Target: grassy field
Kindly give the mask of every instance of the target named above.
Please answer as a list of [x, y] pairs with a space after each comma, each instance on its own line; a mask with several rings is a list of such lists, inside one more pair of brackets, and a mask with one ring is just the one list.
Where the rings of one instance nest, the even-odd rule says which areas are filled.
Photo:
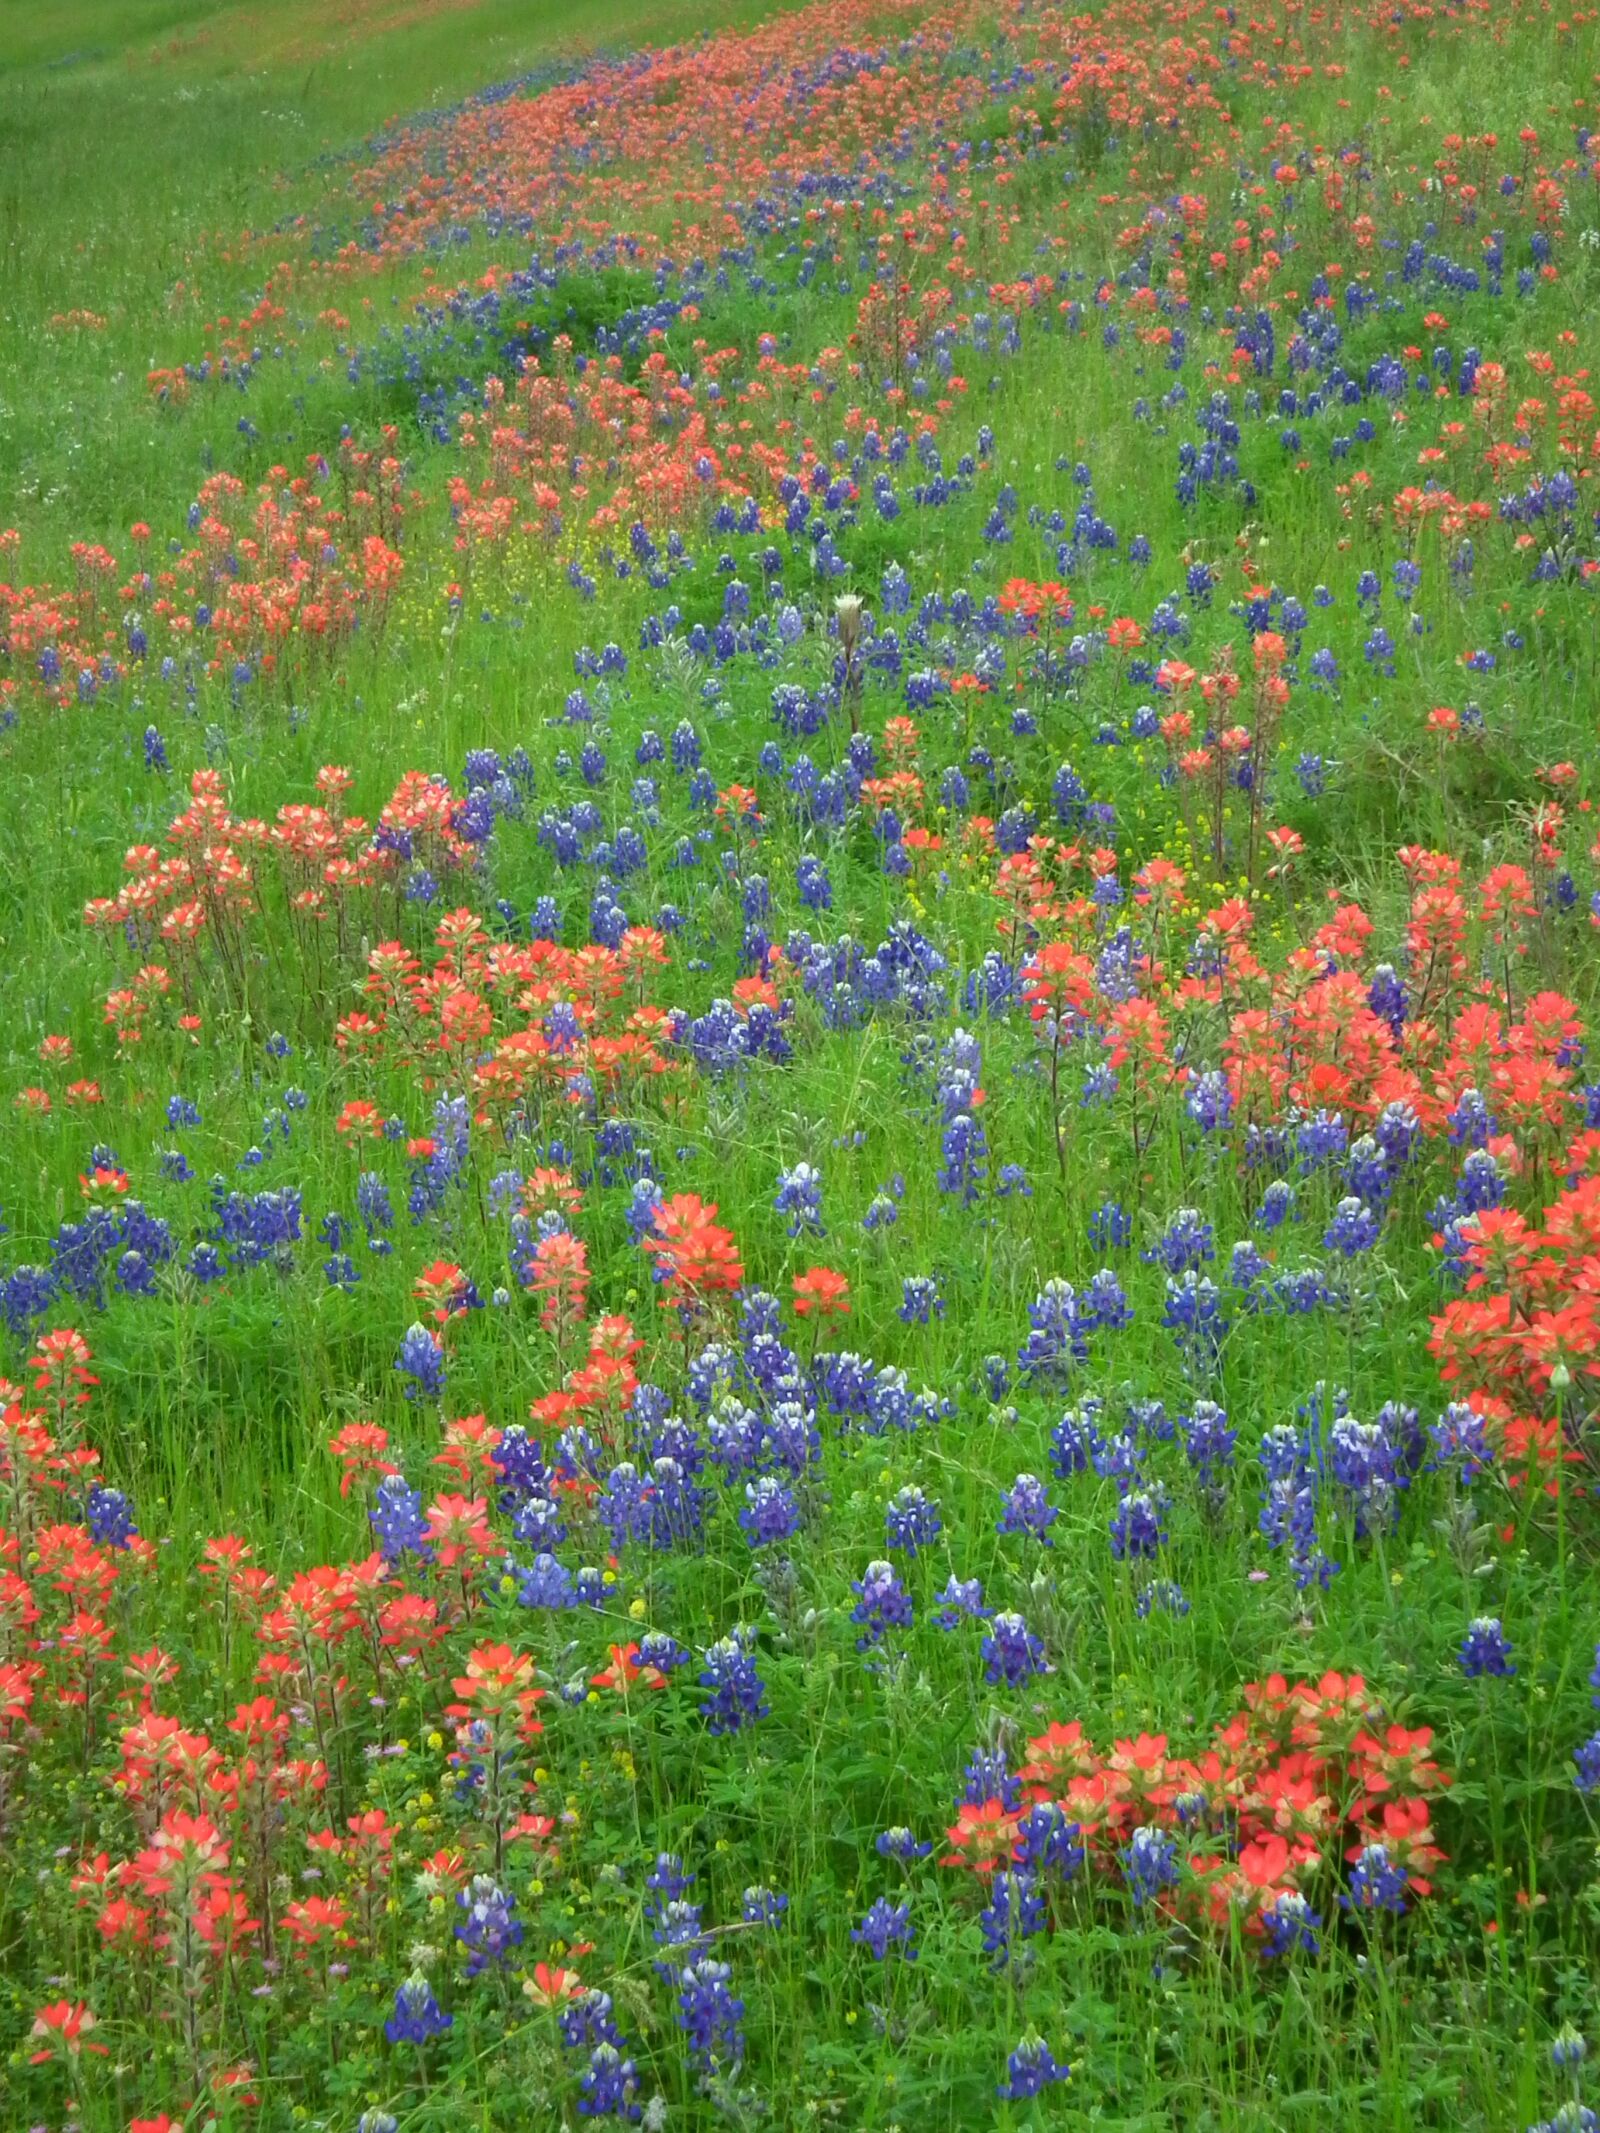
[[1586, 1052], [1597, 999], [1595, 333], [1600, 297], [1596, 18], [1535, 8], [1050, 6], [515, 4], [0, 5], [0, 946], [7, 982], [0, 1218], [0, 2122], [64, 2133], [653, 2126], [1583, 2130], [1600, 1904], [1595, 1355], [1600, 1345], [1600, 1089]]

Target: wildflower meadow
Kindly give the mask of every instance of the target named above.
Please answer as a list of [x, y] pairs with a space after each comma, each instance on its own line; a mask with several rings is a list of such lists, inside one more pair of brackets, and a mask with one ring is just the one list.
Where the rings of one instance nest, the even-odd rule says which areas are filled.
[[1094, 2126], [1129, 2133], [1596, 2133], [1600, 2118], [1600, 1386], [1600, 14], [1554, 1], [814, 0], [814, 5], [476, 0], [63, 0], [0, 27], [0, 2099], [3, 2133], [535, 2133], [590, 2124], [889, 2133]]

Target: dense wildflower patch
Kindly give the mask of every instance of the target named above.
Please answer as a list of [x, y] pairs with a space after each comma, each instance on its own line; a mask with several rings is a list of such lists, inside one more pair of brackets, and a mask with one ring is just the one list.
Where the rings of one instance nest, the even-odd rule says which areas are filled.
[[[250, 299], [125, 383], [195, 481], [190, 507], [50, 556], [33, 525], [0, 534], [0, 750], [39, 873], [19, 886], [0, 1254], [0, 2061], [17, 2124], [153, 2133], [217, 2126], [1045, 2124], [1529, 2123], [1581, 2133], [1600, 1754], [1593, 1479], [1600, 1352], [1600, 1082], [1594, 1078], [1596, 417], [1587, 357], [1599, 246], [1589, 17], [1488, 9], [921, 8], [850, 0], [676, 46], [580, 59], [390, 129], [318, 175], [317, 206], [232, 242]], [[1516, 56], [1573, 85], [1570, 105], [1524, 109]], [[98, 338], [104, 315], [64, 301], [40, 325]]]

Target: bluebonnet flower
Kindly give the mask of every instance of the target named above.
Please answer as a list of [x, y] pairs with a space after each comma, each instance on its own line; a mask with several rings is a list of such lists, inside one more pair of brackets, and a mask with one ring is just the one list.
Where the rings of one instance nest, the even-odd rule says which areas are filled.
[[933, 1849], [931, 1842], [918, 1839], [912, 1830], [902, 1825], [897, 1825], [879, 1833], [875, 1840], [875, 1849], [880, 1857], [892, 1858], [904, 1864], [909, 1864], [930, 1855]]
[[1130, 1893], [1136, 1905], [1142, 1907], [1178, 1881], [1175, 1840], [1156, 1825], [1145, 1825], [1134, 1830], [1128, 1844], [1119, 1854]]
[[1007, 2058], [1006, 2077], [997, 2087], [998, 2096], [1011, 2101], [1030, 2100], [1050, 2085], [1070, 2079], [1071, 2067], [1056, 2061], [1048, 2046], [1035, 2036], [1023, 2038]]
[[1016, 1197], [1027, 1199], [1032, 1198], [1032, 1188], [1023, 1165], [1012, 1162], [1001, 1166], [996, 1179], [996, 1197], [1003, 1199]]
[[1204, 1133], [1223, 1132], [1232, 1121], [1233, 1101], [1227, 1077], [1220, 1070], [1212, 1069], [1198, 1074], [1189, 1085], [1185, 1098], [1185, 1109]]
[[1476, 1148], [1470, 1151], [1463, 1161], [1455, 1197], [1456, 1208], [1462, 1213], [1477, 1213], [1501, 1206], [1505, 1192], [1505, 1182], [1495, 1158], [1486, 1149]]
[[981, 1581], [976, 1578], [961, 1580], [953, 1572], [939, 1598], [932, 1619], [942, 1630], [953, 1631], [968, 1619], [988, 1620], [991, 1611], [985, 1607]]
[[1034, 1674], [1050, 1671], [1041, 1639], [1031, 1631], [1024, 1618], [1014, 1611], [1002, 1611], [992, 1618], [990, 1633], [983, 1638], [981, 1649], [987, 1679], [992, 1683], [1017, 1686]]
[[1069, 1381], [1074, 1364], [1088, 1359], [1087, 1329], [1082, 1322], [1077, 1295], [1071, 1283], [1057, 1276], [1048, 1281], [1028, 1309], [1030, 1335], [1018, 1354], [1018, 1370], [1023, 1379], [1063, 1385]]
[[1549, 2120], [1539, 2122], [1528, 2129], [1528, 2133], [1600, 2133], [1600, 2114], [1574, 2097], [1563, 2103]]
[[1517, 1672], [1499, 1618], [1477, 1617], [1471, 1622], [1458, 1654], [1461, 1670], [1470, 1680], [1485, 1676], [1510, 1677]]
[[1288, 1269], [1279, 1274], [1267, 1285], [1266, 1296], [1272, 1305], [1289, 1316], [1304, 1315], [1338, 1300], [1321, 1271], [1315, 1265], [1295, 1269]]
[[909, 1900], [894, 1905], [886, 1897], [879, 1897], [872, 1904], [857, 1927], [852, 1928], [850, 1936], [852, 1942], [867, 1948], [874, 1959], [882, 1963], [893, 1946], [905, 1960], [916, 1960], [917, 1950], [912, 1937]]
[[371, 1172], [362, 1172], [358, 1181], [356, 1197], [357, 1212], [367, 1233], [370, 1249], [385, 1254], [390, 1248], [380, 1234], [393, 1226], [394, 1216], [388, 1188], [381, 1177]]
[[1110, 1527], [1112, 1553], [1115, 1560], [1153, 1558], [1167, 1541], [1165, 1492], [1158, 1487], [1151, 1490], [1131, 1490], [1122, 1497]]
[[1258, 1454], [1265, 1480], [1258, 1524], [1270, 1547], [1289, 1547], [1292, 1576], [1298, 1590], [1306, 1590], [1313, 1582], [1325, 1589], [1337, 1568], [1323, 1554], [1317, 1542], [1317, 1492], [1321, 1476], [1321, 1456], [1315, 1428], [1284, 1423], [1266, 1430]]
[[1031, 1806], [1017, 1824], [1015, 1854], [1020, 1867], [1031, 1874], [1041, 1875], [1053, 1873], [1068, 1881], [1081, 1869], [1086, 1855], [1079, 1826], [1070, 1820], [1056, 1801], [1040, 1800]]
[[773, 1928], [780, 1923], [790, 1907], [788, 1895], [760, 1885], [752, 1885], [743, 1891], [741, 1899], [741, 1921], [747, 1925]]
[[1027, 1534], [1049, 1545], [1049, 1528], [1059, 1516], [1059, 1509], [1050, 1502], [1046, 1485], [1031, 1472], [1018, 1475], [1005, 1498], [996, 1530], [1002, 1534]]
[[898, 1192], [894, 1190], [891, 1182], [891, 1189], [875, 1194], [862, 1219], [862, 1227], [869, 1232], [894, 1226], [899, 1217], [899, 1201], [903, 1188]]
[[393, 1367], [407, 1380], [404, 1388], [407, 1399], [438, 1398], [442, 1391], [445, 1372], [445, 1360], [442, 1345], [428, 1328], [419, 1323], [413, 1323], [404, 1337]]
[[797, 862], [796, 875], [797, 890], [802, 905], [809, 909], [825, 911], [832, 909], [833, 896], [832, 883], [826, 866], [815, 857], [805, 856]]
[[590, 2117], [618, 2116], [629, 2122], [638, 2122], [643, 2114], [635, 2099], [638, 2083], [637, 2066], [616, 2044], [602, 2040], [593, 2047], [588, 2065], [581, 2076], [578, 2109], [579, 2115]]
[[987, 1144], [982, 1125], [970, 1113], [960, 1112], [950, 1119], [943, 1129], [941, 1145], [943, 1160], [937, 1175], [938, 1188], [946, 1194], [959, 1195], [967, 1205], [975, 1199], [986, 1172]]
[[640, 1638], [638, 1656], [640, 1665], [654, 1668], [668, 1674], [690, 1661], [690, 1652], [667, 1632], [648, 1631]]
[[380, 1477], [368, 1519], [378, 1539], [380, 1550], [386, 1562], [395, 1563], [408, 1551], [427, 1557], [427, 1521], [423, 1511], [421, 1492], [408, 1486], [403, 1476], [397, 1474]]
[[[655, 1893], [646, 1907], [646, 1915], [652, 1924], [652, 1939], [665, 1953], [653, 1966], [658, 1975], [666, 1980], [675, 1980], [684, 1965], [698, 1960], [706, 1951], [708, 1944], [703, 1928], [702, 1905], [667, 1892], [667, 1886], [653, 1873], [646, 1885]], [[694, 1879], [691, 1874], [678, 1885], [684, 1888]]]
[[1480, 1092], [1475, 1087], [1468, 1087], [1461, 1092], [1446, 1122], [1447, 1136], [1454, 1145], [1483, 1148], [1496, 1129], [1497, 1123]]
[[1591, 1795], [1600, 1792], [1600, 1730], [1593, 1734], [1574, 1751], [1575, 1782], [1580, 1794]]
[[[655, 1232], [657, 1211], [664, 1203], [664, 1196], [658, 1183], [651, 1176], [644, 1176], [634, 1182], [629, 1203], [624, 1212], [624, 1219], [635, 1242]], [[653, 1270], [658, 1278], [664, 1278], [665, 1270], [659, 1261], [653, 1261]]]
[[665, 1851], [658, 1853], [645, 1885], [651, 1899], [646, 1906], [647, 1914], [653, 1919], [660, 1915], [663, 1905], [683, 1897], [697, 1879], [693, 1871], [686, 1871], [681, 1857], [675, 1853]]
[[1097, 1252], [1121, 1248], [1131, 1241], [1133, 1230], [1132, 1218], [1124, 1207], [1115, 1200], [1108, 1200], [1100, 1205], [1090, 1217], [1088, 1225], [1088, 1241]]
[[1229, 1324], [1222, 1310], [1220, 1293], [1214, 1281], [1191, 1268], [1178, 1279], [1168, 1275], [1163, 1323], [1171, 1330], [1190, 1370], [1203, 1370], [1215, 1366]]
[[222, 1178], [212, 1180], [211, 1196], [216, 1239], [228, 1247], [234, 1264], [240, 1268], [275, 1263], [286, 1272], [293, 1263], [292, 1247], [302, 1236], [302, 1197], [298, 1189], [266, 1190], [256, 1193], [228, 1191]]
[[683, 1968], [678, 1981], [678, 2025], [686, 2035], [691, 2061], [705, 2068], [715, 2065], [735, 2067], [742, 2061], [745, 2044], [743, 2029], [744, 2003], [730, 1991], [731, 1966], [708, 1957]]
[[995, 1969], [1003, 1968], [1017, 1952], [1016, 1944], [1043, 1931], [1047, 1910], [1035, 1875], [1025, 1871], [1002, 1868], [989, 1881], [989, 1900], [978, 1918], [985, 1946]]
[[1295, 1135], [1298, 1166], [1303, 1175], [1343, 1161], [1349, 1142], [1349, 1132], [1344, 1120], [1334, 1113], [1321, 1110], [1297, 1124]]
[[415, 1972], [396, 1989], [393, 2011], [384, 2023], [384, 2034], [391, 2043], [408, 2043], [420, 2046], [452, 2027], [453, 2017], [442, 2011], [427, 1978], [420, 1972]]
[[822, 1181], [819, 1173], [809, 1164], [800, 1162], [790, 1171], [781, 1174], [774, 1204], [775, 1211], [787, 1217], [788, 1234], [795, 1239], [806, 1233], [822, 1237], [826, 1233], [821, 1217], [821, 1199]]
[[1381, 1226], [1377, 1217], [1365, 1201], [1354, 1196], [1348, 1196], [1341, 1200], [1324, 1233], [1323, 1240], [1325, 1247], [1338, 1252], [1348, 1260], [1370, 1249], [1377, 1242]]
[[1226, 1411], [1211, 1400], [1195, 1400], [1191, 1413], [1178, 1416], [1177, 1428], [1183, 1442], [1187, 1461], [1203, 1493], [1217, 1493], [1222, 1485], [1222, 1475], [1232, 1467], [1237, 1440], [1237, 1430], [1229, 1426]]
[[1346, 1181], [1354, 1198], [1381, 1206], [1392, 1191], [1396, 1173], [1392, 1170], [1388, 1156], [1373, 1135], [1363, 1135], [1352, 1144], [1346, 1163]]
[[1256, 1226], [1269, 1233], [1280, 1227], [1294, 1212], [1294, 1191], [1287, 1181], [1278, 1179], [1271, 1182], [1264, 1192], [1255, 1217]]
[[698, 1677], [700, 1686], [711, 1692], [704, 1708], [712, 1734], [734, 1733], [768, 1715], [770, 1707], [750, 1649], [754, 1633], [741, 1629], [713, 1644], [704, 1654], [706, 1665]]
[[913, 1619], [913, 1604], [892, 1564], [880, 1559], [869, 1563], [862, 1579], [853, 1583], [852, 1589], [858, 1597], [850, 1618], [864, 1632], [857, 1640], [857, 1649], [865, 1651], [882, 1642], [890, 1630], [909, 1627]]
[[1084, 1332], [1096, 1331], [1111, 1332], [1120, 1330], [1132, 1321], [1133, 1313], [1116, 1271], [1103, 1267], [1093, 1275], [1077, 1306], [1078, 1323]]
[[759, 1549], [775, 1545], [791, 1538], [801, 1524], [800, 1508], [792, 1491], [774, 1476], [763, 1476], [746, 1485], [746, 1503], [738, 1515], [738, 1523], [753, 1548]]
[[1388, 1162], [1392, 1173], [1398, 1174], [1412, 1159], [1421, 1143], [1422, 1131], [1421, 1123], [1414, 1108], [1407, 1100], [1395, 1099], [1385, 1105], [1375, 1125], [1373, 1136]]
[[1369, 1843], [1363, 1848], [1351, 1870], [1348, 1889], [1340, 1894], [1340, 1906], [1351, 1911], [1382, 1911], [1401, 1916], [1406, 1908], [1406, 1891], [1409, 1878], [1405, 1869], [1392, 1861], [1386, 1847], [1379, 1843]]
[[1101, 1440], [1095, 1421], [1099, 1408], [1098, 1401], [1087, 1400], [1079, 1408], [1066, 1410], [1052, 1432], [1048, 1444], [1050, 1462], [1053, 1472], [1063, 1481], [1094, 1468], [1101, 1451]]
[[524, 1928], [515, 1915], [516, 1899], [488, 1876], [478, 1875], [458, 1895], [457, 1902], [464, 1915], [454, 1932], [469, 1952], [467, 1976], [475, 1976], [492, 1967], [504, 1967], [523, 1940]]
[[[652, 1506], [650, 1541], [654, 1547], [663, 1548], [693, 1544], [700, 1536], [707, 1494], [679, 1459], [663, 1450], [652, 1461], [650, 1471]], [[691, 1438], [696, 1464], [699, 1460], [699, 1450]]]
[[1190, 1603], [1179, 1585], [1171, 1579], [1154, 1579], [1144, 1585], [1136, 1596], [1135, 1613], [1139, 1619], [1147, 1619], [1152, 1613], [1163, 1612], [1180, 1618], [1190, 1613]]
[[513, 1532], [519, 1541], [539, 1551], [558, 1547], [567, 1537], [567, 1526], [560, 1507], [542, 1488], [531, 1491], [517, 1503], [513, 1518]]
[[122, 1490], [95, 1484], [89, 1491], [85, 1505], [85, 1521], [92, 1539], [102, 1547], [125, 1550], [138, 1535], [133, 1505]]
[[885, 1523], [887, 1545], [913, 1555], [932, 1544], [943, 1530], [938, 1505], [929, 1500], [922, 1489], [915, 1485], [907, 1485], [898, 1491], [886, 1508]]
[[537, 1441], [521, 1424], [513, 1424], [506, 1429], [493, 1453], [493, 1464], [504, 1485], [503, 1505], [509, 1509], [528, 1497], [541, 1493], [547, 1486], [550, 1474]]
[[980, 1805], [992, 1799], [998, 1800], [1007, 1813], [1016, 1810], [1022, 1804], [1023, 1790], [1020, 1780], [1012, 1774], [1003, 1754], [983, 1747], [975, 1749], [964, 1770], [959, 1803]]
[[1586, 2038], [1569, 2022], [1564, 2025], [1551, 2042], [1549, 2050], [1552, 2065], [1559, 2070], [1575, 2070], [1583, 2065], [1588, 2055]]
[[628, 1541], [650, 1544], [655, 1532], [654, 1492], [649, 1479], [631, 1462], [622, 1461], [607, 1473], [603, 1492], [596, 1501], [596, 1514], [607, 1528], [613, 1550], [619, 1552]]
[[1296, 1891], [1286, 1891], [1261, 1913], [1264, 1932], [1264, 1952], [1269, 1959], [1285, 1959], [1297, 1952], [1315, 1956], [1319, 1948], [1318, 1930], [1322, 1922], [1305, 1897]]
[[414, 1166], [408, 1204], [413, 1224], [420, 1224], [443, 1206], [449, 1187], [464, 1185], [470, 1162], [471, 1109], [465, 1097], [455, 1098], [442, 1095], [435, 1104], [430, 1140], [432, 1152]]
[[[1173, 1442], [1176, 1433], [1176, 1422], [1168, 1415], [1164, 1401], [1139, 1397], [1128, 1402], [1129, 1421], [1138, 1433], [1150, 1444]], [[1085, 1403], [1085, 1406], [1093, 1405], [1098, 1411], [1099, 1402]]]
[[981, 1048], [976, 1037], [966, 1029], [958, 1027], [940, 1048], [937, 1071], [937, 1100], [941, 1115], [947, 1121], [972, 1109], [979, 1096], [982, 1066]]
[[935, 1317], [943, 1318], [946, 1306], [936, 1277], [912, 1275], [904, 1278], [902, 1300], [898, 1315], [904, 1323], [927, 1325]]
[[577, 1596], [572, 1575], [556, 1557], [546, 1551], [535, 1555], [534, 1563], [520, 1575], [517, 1593], [518, 1604], [531, 1608], [558, 1611], [578, 1605]]
[[1328, 1433], [1328, 1477], [1347, 1493], [1358, 1538], [1391, 1530], [1397, 1514], [1397, 1493], [1401, 1483], [1397, 1448], [1382, 1417], [1365, 1424], [1343, 1411], [1334, 1418]]

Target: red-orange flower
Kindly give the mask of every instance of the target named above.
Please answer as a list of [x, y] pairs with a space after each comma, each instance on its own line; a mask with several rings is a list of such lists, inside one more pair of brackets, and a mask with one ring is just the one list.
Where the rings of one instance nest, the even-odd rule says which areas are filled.
[[30, 2038], [44, 2040], [41, 2048], [30, 2055], [30, 2064], [41, 2064], [53, 2060], [59, 2050], [74, 2060], [83, 2049], [105, 2056], [108, 2048], [97, 2043], [85, 2043], [86, 2034], [97, 2026], [97, 2018], [84, 2002], [71, 2003], [64, 1999], [46, 2005], [36, 2013], [30, 2031]]
[[794, 1311], [799, 1318], [814, 1314], [820, 1318], [850, 1315], [850, 1282], [842, 1273], [816, 1265], [794, 1279]]

